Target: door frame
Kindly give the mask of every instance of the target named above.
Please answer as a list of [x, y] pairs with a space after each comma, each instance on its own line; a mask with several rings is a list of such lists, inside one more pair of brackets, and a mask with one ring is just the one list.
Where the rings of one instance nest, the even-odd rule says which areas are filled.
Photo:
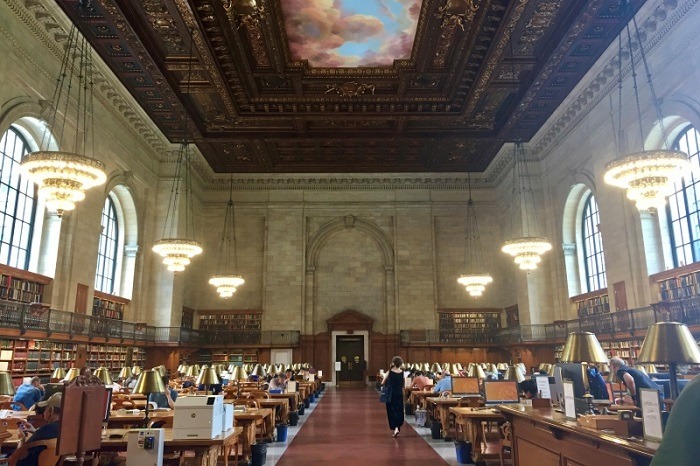
[[[363, 336], [363, 349], [365, 361], [370, 361], [369, 348], [369, 330], [355, 330], [350, 333], [346, 330], [342, 331], [331, 331], [331, 345], [332, 365], [333, 369], [336, 361], [338, 361], [337, 353], [337, 336], [344, 336], [353, 335], [356, 336]], [[331, 375], [331, 385], [337, 385], [336, 377], [337, 373], [334, 369]], [[366, 379], [363, 375], [363, 383], [367, 383]]]

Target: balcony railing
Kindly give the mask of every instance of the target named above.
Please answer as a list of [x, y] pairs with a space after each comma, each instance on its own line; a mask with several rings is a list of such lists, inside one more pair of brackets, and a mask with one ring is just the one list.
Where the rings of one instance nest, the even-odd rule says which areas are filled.
[[44, 332], [48, 338], [55, 333], [67, 334], [71, 338], [78, 336], [88, 337], [88, 340], [103, 338], [108, 341], [124, 340], [147, 343], [204, 344], [227, 344], [236, 345], [253, 344], [263, 346], [298, 346], [300, 339], [300, 332], [291, 330], [267, 331], [241, 331], [237, 332], [225, 331], [203, 331], [173, 327], [157, 327], [102, 317], [92, 316], [42, 307], [38, 308], [22, 302], [0, 300], [0, 327], [19, 330], [20, 335], [35, 331]]

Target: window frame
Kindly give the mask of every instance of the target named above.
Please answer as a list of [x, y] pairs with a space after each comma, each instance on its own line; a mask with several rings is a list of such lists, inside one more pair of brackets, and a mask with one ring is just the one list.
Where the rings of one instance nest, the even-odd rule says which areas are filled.
[[[602, 235], [598, 226], [600, 222], [600, 217], [599, 208], [594, 195], [591, 191], [585, 199], [581, 215], [581, 222], [580, 235], [582, 248], [585, 280], [584, 281], [588, 292], [596, 291], [607, 288], [607, 271], [605, 261], [604, 251], [602, 243]], [[592, 269], [595, 264], [595, 270]]]
[[[700, 227], [694, 235], [691, 220], [694, 216], [700, 224], [700, 200], [698, 193], [700, 189], [700, 179], [696, 178], [694, 171], [691, 171], [689, 180], [685, 177], [675, 183], [675, 190], [669, 197], [666, 205], [667, 225], [671, 247], [673, 266], [678, 267], [700, 261]], [[673, 150], [680, 150], [688, 154], [690, 162], [700, 169], [700, 132], [695, 126], [688, 124], [674, 139], [672, 146]], [[691, 153], [688, 138], [689, 133], [693, 133], [696, 151]], [[685, 147], [681, 147], [682, 140], [686, 140]], [[683, 238], [684, 234], [688, 237], [687, 241]], [[693, 203], [696, 207], [691, 210]], [[678, 227], [678, 236], [675, 228]]]
[[[7, 254], [7, 261], [2, 261], [7, 265], [25, 270], [29, 270], [35, 231], [38, 199], [38, 193], [36, 185], [29, 180], [24, 180], [18, 172], [16, 185], [10, 184], [15, 170], [19, 171], [19, 166], [24, 155], [32, 151], [30, 143], [26, 136], [17, 128], [12, 125], [0, 136], [0, 140], [5, 139], [5, 145], [0, 148], [1, 159], [0, 164], [0, 175], [5, 168], [6, 163], [10, 165], [10, 175], [6, 177], [8, 184], [0, 179], [0, 184], [6, 186], [8, 191], [4, 206], [0, 207], [1, 218], [0, 219], [0, 253], [6, 247], [10, 248]], [[26, 248], [21, 247], [22, 237], [18, 243], [14, 240], [18, 223], [28, 226], [28, 232], [26, 238]], [[4, 222], [9, 217], [12, 223], [9, 234], [10, 240], [6, 242], [3, 234], [4, 228]], [[6, 153], [8, 140], [7, 138], [10, 133], [14, 136], [15, 140], [13, 155]], [[26, 202], [32, 202], [29, 214], [24, 217], [18, 217], [18, 209], [23, 206], [26, 213]], [[14, 191], [14, 205], [13, 212], [8, 213], [5, 209], [10, 199], [10, 191]], [[14, 251], [25, 251], [24, 264], [19, 263], [18, 253]], [[22, 144], [17, 159], [17, 141]], [[20, 235], [24, 234], [20, 230]]]
[[[119, 249], [120, 227], [115, 202], [110, 195], [107, 195], [101, 213], [100, 221], [101, 229], [98, 244], [98, 253], [96, 267], [94, 289], [109, 294], [115, 294], [115, 285], [117, 281], [117, 265], [119, 257]], [[105, 271], [108, 261], [111, 261], [111, 274], [107, 275]], [[107, 247], [111, 241], [113, 245], [111, 249], [112, 256], [107, 256]], [[114, 237], [109, 237], [110, 228], [110, 224], [114, 224]], [[105, 289], [104, 285], [107, 280], [109, 281], [109, 287]], [[106, 216], [107, 220], [106, 226], [103, 222]], [[105, 207], [109, 212], [105, 215]]]

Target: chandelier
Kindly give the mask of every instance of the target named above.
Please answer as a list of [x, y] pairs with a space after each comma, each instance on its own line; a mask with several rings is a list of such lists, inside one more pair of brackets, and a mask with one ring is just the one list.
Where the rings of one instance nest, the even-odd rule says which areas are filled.
[[[691, 164], [686, 153], [680, 151], [668, 149], [670, 147], [659, 100], [656, 95], [636, 20], [633, 16], [635, 36], [649, 87], [653, 105], [665, 148], [652, 150], [646, 150], [644, 146], [644, 134], [635, 67], [634, 51], [629, 23], [626, 27], [628, 47], [638, 123], [641, 139], [642, 151], [619, 156], [607, 165], [604, 180], [607, 184], [625, 189], [627, 198], [635, 202], [638, 210], [661, 209], [665, 204], [666, 198], [674, 192], [674, 183], [691, 171]], [[619, 154], [622, 149], [622, 32], [618, 38], [618, 137], [617, 144]]]
[[485, 269], [478, 228], [478, 224], [473, 200], [471, 190], [471, 179], [468, 173], [468, 183], [469, 197], [467, 203], [467, 220], [465, 234], [464, 267], [465, 273], [460, 275], [457, 280], [459, 284], [463, 285], [471, 297], [481, 297], [487, 285], [494, 281], [489, 273], [483, 273]]
[[531, 234], [534, 229], [531, 225], [538, 225], [533, 193], [530, 181], [530, 177], [527, 171], [527, 163], [523, 144], [519, 141], [514, 143], [514, 149], [513, 156], [514, 160], [511, 209], [511, 234], [514, 229], [515, 209], [519, 206], [524, 218], [522, 222], [524, 236], [506, 240], [501, 250], [505, 253], [513, 256], [515, 264], [521, 269], [529, 271], [537, 268], [543, 254], [553, 248], [546, 237]]
[[[185, 115], [184, 119], [185, 137], [179, 148], [176, 165], [163, 231], [162, 239], [156, 241], [151, 249], [163, 258], [163, 263], [169, 271], [178, 272], [184, 271], [186, 266], [190, 264], [191, 259], [195, 256], [202, 253], [202, 247], [194, 238], [194, 218], [190, 213], [193, 209], [192, 202], [192, 183], [190, 171], [191, 155], [189, 140], [189, 131]], [[184, 207], [185, 217], [185, 237], [176, 236], [178, 200], [182, 183], [184, 185], [185, 203]], [[192, 47], [192, 31], [190, 31], [190, 51], [188, 65], [186, 93], [189, 93], [192, 63], [194, 59]]]
[[217, 292], [221, 298], [228, 298], [232, 297], [238, 287], [244, 284], [245, 280], [237, 273], [238, 266], [236, 247], [234, 205], [232, 200], [233, 182], [233, 177], [231, 177], [229, 197], [224, 218], [224, 224], [221, 239], [218, 259], [217, 274], [210, 278], [209, 283], [216, 287]]
[[[87, 155], [88, 151], [94, 155], [93, 85], [91, 51], [86, 39], [72, 26], [70, 31], [51, 102], [51, 109], [38, 151], [32, 152], [24, 156], [20, 165], [20, 173], [36, 184], [39, 195], [45, 202], [48, 209], [60, 215], [75, 208], [75, 204], [85, 198], [85, 191], [106, 182], [105, 165], [100, 161]], [[76, 134], [71, 150], [55, 150], [64, 146], [64, 136], [72, 124]], [[60, 130], [55, 139], [50, 130]]]

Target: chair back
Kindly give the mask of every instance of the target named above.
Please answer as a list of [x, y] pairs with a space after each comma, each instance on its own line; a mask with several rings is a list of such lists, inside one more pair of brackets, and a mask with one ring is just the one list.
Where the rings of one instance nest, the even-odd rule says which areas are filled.
[[459, 405], [461, 407], [472, 407], [472, 408], [485, 406], [485, 399], [482, 397], [465, 397], [460, 400]]
[[15, 406], [19, 407], [21, 411], [27, 411], [27, 409], [22, 403], [13, 401], [3, 401], [5, 402], [0, 402], [0, 409], [10, 410], [14, 410]]
[[62, 457], [56, 453], [57, 445], [57, 438], [44, 440], [31, 442], [15, 450], [9, 458], [9, 466], [16, 466], [18, 461], [26, 457], [29, 449], [43, 446], [47, 447], [41, 451], [38, 457], [37, 466], [57, 466]]

